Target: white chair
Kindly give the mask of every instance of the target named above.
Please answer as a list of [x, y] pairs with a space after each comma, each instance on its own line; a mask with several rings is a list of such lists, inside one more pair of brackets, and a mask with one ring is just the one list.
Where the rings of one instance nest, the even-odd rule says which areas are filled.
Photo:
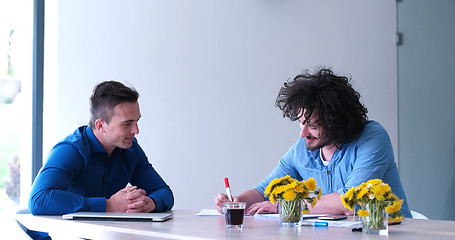
[[424, 215], [418, 212], [411, 210], [412, 217], [415, 219], [427, 219], [429, 218]]

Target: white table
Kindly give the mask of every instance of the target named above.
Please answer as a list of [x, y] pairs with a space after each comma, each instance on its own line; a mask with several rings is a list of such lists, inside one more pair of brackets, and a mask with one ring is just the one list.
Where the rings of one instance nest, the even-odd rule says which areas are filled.
[[53, 239], [75, 237], [91, 239], [158, 239], [316, 239], [320, 240], [327, 239], [367, 239], [371, 240], [380, 239], [402, 239], [423, 240], [455, 239], [455, 221], [426, 220], [418, 219], [405, 219], [401, 224], [389, 226], [389, 236], [383, 236], [354, 232], [350, 228], [332, 227], [325, 228], [317, 227], [287, 227], [281, 226], [279, 220], [245, 216], [243, 230], [226, 228], [224, 216], [196, 216], [197, 210], [173, 210], [174, 215], [173, 219], [163, 222], [134, 222], [112, 221], [94, 221], [64, 220], [59, 216], [34, 216], [30, 214], [16, 214], [16, 219], [29, 229], [33, 230], [49, 232]]

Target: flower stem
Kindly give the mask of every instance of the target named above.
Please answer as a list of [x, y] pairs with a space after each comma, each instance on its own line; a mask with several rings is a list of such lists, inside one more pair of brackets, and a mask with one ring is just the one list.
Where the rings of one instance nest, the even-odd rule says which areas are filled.
[[301, 217], [301, 200], [291, 200], [293, 201], [280, 200], [280, 216], [281, 222], [299, 222]]

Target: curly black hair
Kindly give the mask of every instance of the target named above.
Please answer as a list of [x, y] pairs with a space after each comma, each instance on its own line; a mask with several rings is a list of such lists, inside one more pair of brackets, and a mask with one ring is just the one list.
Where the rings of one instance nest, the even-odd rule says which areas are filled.
[[287, 117], [294, 121], [300, 118], [304, 114], [307, 122], [313, 113], [317, 114], [319, 122], [323, 127], [322, 137], [326, 138], [329, 144], [334, 144], [338, 145], [347, 143], [354, 139], [363, 129], [368, 119], [366, 107], [360, 101], [360, 94], [354, 90], [348, 78], [344, 76], [338, 76], [334, 75], [331, 69], [323, 68], [313, 75], [307, 69], [301, 74], [297, 75], [293, 80], [289, 80], [285, 82], [278, 95], [275, 105], [283, 111], [283, 117]]

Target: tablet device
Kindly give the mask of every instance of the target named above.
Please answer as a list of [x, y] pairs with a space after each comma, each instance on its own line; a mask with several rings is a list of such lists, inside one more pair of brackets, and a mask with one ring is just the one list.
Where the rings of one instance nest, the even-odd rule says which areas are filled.
[[94, 220], [101, 221], [99, 220], [112, 221], [147, 221], [160, 222], [165, 221], [169, 219], [173, 216], [172, 212], [156, 213], [124, 213], [102, 212], [76, 212], [73, 213], [62, 215], [62, 219], [75, 220]]
[[347, 217], [347, 215], [337, 214], [336, 215], [332, 215], [322, 216], [318, 217], [318, 219], [323, 220], [339, 220], [346, 219]]

